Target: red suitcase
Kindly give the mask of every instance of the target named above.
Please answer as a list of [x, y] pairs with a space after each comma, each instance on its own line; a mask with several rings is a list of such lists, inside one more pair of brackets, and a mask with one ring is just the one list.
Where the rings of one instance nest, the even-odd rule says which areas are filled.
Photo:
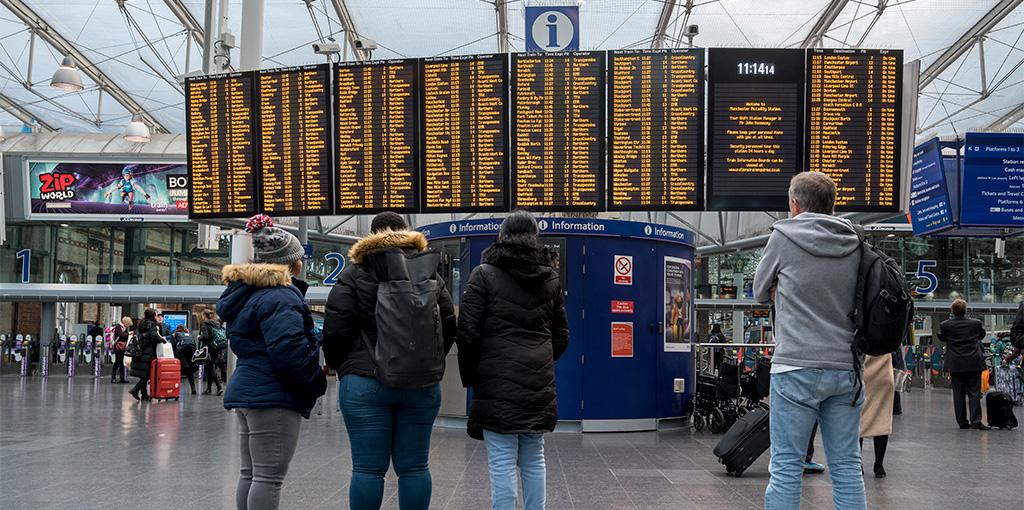
[[180, 360], [173, 358], [158, 358], [153, 361], [151, 366], [150, 389], [150, 396], [155, 399], [179, 399], [180, 395], [181, 375], [181, 371]]

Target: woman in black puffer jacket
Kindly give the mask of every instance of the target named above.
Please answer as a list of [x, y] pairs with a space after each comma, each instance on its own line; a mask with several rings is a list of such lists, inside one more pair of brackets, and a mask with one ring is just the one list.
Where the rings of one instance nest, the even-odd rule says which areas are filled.
[[156, 320], [156, 310], [148, 307], [144, 312], [144, 318], [139, 324], [136, 333], [140, 354], [133, 356], [130, 368], [130, 376], [139, 378], [138, 383], [128, 392], [137, 400], [151, 400], [148, 391], [148, 386], [152, 361], [156, 358], [156, 349], [158, 344], [164, 341], [160, 333], [160, 327]]
[[516, 508], [516, 466], [521, 471], [525, 510], [544, 509], [545, 475], [543, 433], [553, 431], [557, 421], [554, 363], [567, 349], [569, 336], [562, 287], [555, 267], [557, 256], [539, 241], [536, 221], [527, 212], [517, 211], [503, 221], [498, 241], [483, 253], [482, 264], [472, 272], [461, 305], [459, 318], [458, 355], [463, 384], [474, 389], [468, 425], [469, 436], [486, 440], [494, 509]]

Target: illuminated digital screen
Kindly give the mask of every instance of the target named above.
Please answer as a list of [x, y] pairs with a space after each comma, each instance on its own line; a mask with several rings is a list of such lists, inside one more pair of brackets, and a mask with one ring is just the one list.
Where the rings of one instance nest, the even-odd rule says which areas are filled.
[[837, 186], [836, 210], [858, 212], [897, 212], [900, 208], [900, 198], [902, 54], [900, 50], [812, 49], [807, 52], [807, 121], [806, 134], [808, 170], [824, 172], [834, 179]]
[[982, 226], [1016, 228], [1024, 227], [1024, 133], [967, 133], [964, 148], [963, 170], [960, 200], [960, 223], [965, 226]]
[[261, 212], [274, 215], [307, 215], [330, 214], [332, 210], [330, 127], [330, 65], [325, 64], [260, 71], [258, 96], [260, 145], [259, 150], [260, 196]]
[[782, 211], [788, 208], [788, 187], [790, 179], [803, 168], [803, 107], [805, 51], [785, 49], [711, 48], [708, 52], [708, 178], [707, 205], [709, 210], [754, 211]]
[[503, 211], [508, 209], [508, 120], [507, 89], [508, 61], [505, 54], [425, 58], [420, 61], [421, 88], [420, 115], [422, 176], [422, 212], [454, 212]]
[[619, 50], [609, 52], [608, 153], [608, 210], [701, 210], [703, 206], [704, 98], [704, 49], [664, 49], [660, 50]]
[[231, 73], [186, 79], [186, 116], [188, 163], [189, 214], [190, 218], [248, 217], [256, 212], [258, 194], [256, 169], [256, 111], [253, 73]]
[[417, 61], [413, 59], [371, 62], [343, 62], [335, 67], [336, 176], [337, 184], [336, 213], [341, 214], [364, 214], [388, 210], [398, 212], [418, 212], [418, 133], [417, 129], [418, 99]]
[[605, 53], [600, 51], [518, 54], [512, 54], [511, 96], [512, 114], [512, 157], [513, 207], [549, 211], [604, 211]]
[[914, 148], [913, 157], [909, 209], [914, 236], [921, 236], [955, 227], [954, 211], [951, 203], [949, 189], [946, 181], [939, 139], [935, 138]]

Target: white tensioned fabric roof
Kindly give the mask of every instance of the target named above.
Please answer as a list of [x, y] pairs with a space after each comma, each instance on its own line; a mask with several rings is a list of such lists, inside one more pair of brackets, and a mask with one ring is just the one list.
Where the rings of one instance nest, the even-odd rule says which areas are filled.
[[[923, 86], [919, 101], [918, 138], [953, 137], [974, 130], [1024, 130], [1024, 0], [580, 0], [581, 49], [608, 49], [686, 46], [685, 25], [700, 26], [693, 45], [705, 47], [851, 47], [904, 49], [906, 61], [921, 60]], [[71, 133], [121, 133], [134, 113], [144, 113], [155, 132], [184, 132], [184, 96], [178, 77], [201, 70], [205, 0], [0, 0], [0, 125], [8, 135], [33, 122], [41, 131], [60, 130]], [[267, 68], [323, 62], [310, 46], [322, 37], [370, 39], [378, 44], [371, 59], [499, 52], [507, 41], [508, 51], [523, 51], [524, 17], [526, 5], [566, 5], [570, 0], [265, 0], [263, 66]], [[83, 60], [84, 91], [69, 93], [49, 87], [49, 81], [64, 55], [73, 50]], [[242, 0], [230, 0], [226, 24], [240, 44]], [[717, 239], [735, 238], [727, 221], [701, 216], [698, 222], [713, 224]], [[238, 48], [230, 51], [232, 65], [238, 67]], [[659, 213], [653, 220], [673, 221]]]

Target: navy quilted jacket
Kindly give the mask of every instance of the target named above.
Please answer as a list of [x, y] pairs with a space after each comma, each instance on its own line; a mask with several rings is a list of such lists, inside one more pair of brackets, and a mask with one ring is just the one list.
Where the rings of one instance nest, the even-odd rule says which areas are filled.
[[272, 264], [242, 264], [225, 266], [222, 279], [227, 286], [217, 304], [217, 314], [228, 323], [226, 328], [231, 350], [238, 356], [236, 367], [228, 383], [224, 399], [225, 409], [284, 408], [294, 410], [307, 418], [316, 401], [326, 390], [326, 378], [319, 363], [319, 347], [310, 310], [304, 299], [305, 283], [291, 278], [287, 266]]

